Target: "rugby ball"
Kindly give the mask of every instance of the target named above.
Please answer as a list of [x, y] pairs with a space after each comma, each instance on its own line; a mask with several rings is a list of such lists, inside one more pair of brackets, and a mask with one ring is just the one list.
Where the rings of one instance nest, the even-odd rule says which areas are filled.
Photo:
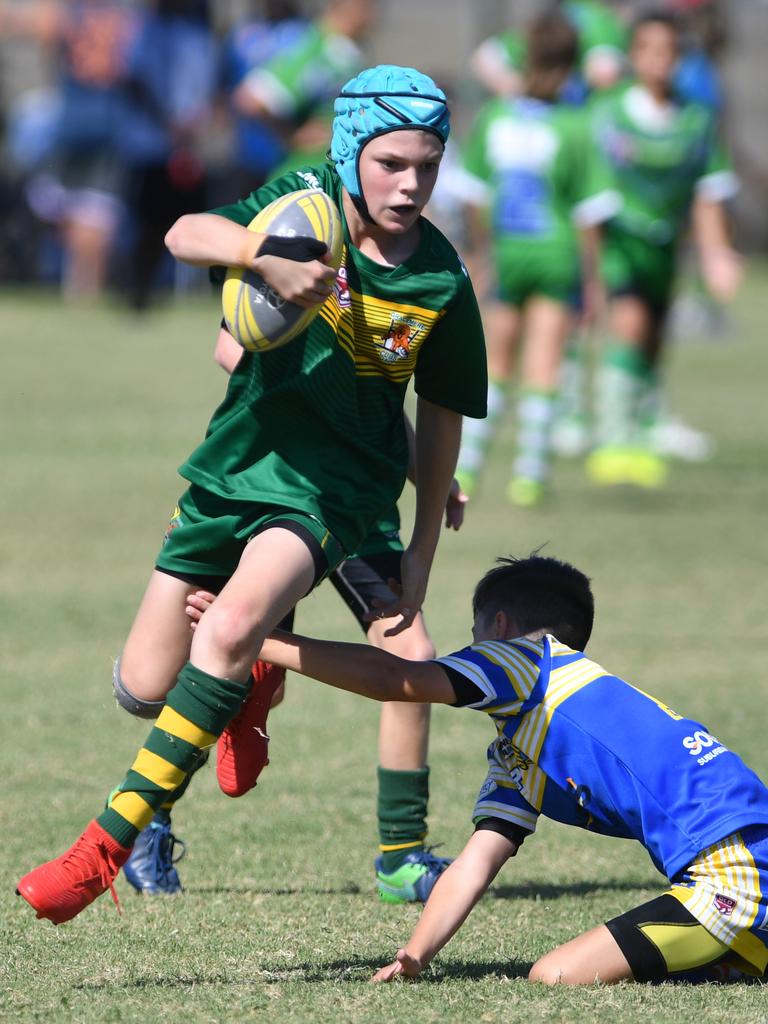
[[[282, 346], [306, 329], [320, 310], [322, 303], [308, 309], [283, 299], [255, 271], [230, 267], [225, 278], [222, 294], [223, 315], [229, 332], [247, 351], [265, 352]], [[248, 226], [248, 230], [286, 237], [307, 236], [325, 242], [331, 256], [331, 265], [337, 270], [342, 262], [343, 230], [339, 211], [328, 195], [319, 188], [295, 191], [280, 197], [261, 210]]]

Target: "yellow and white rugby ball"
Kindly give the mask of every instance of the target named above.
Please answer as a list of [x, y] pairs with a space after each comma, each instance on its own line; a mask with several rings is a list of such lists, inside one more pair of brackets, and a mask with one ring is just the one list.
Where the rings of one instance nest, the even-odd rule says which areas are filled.
[[[286, 344], [307, 328], [320, 310], [322, 303], [310, 308], [305, 308], [283, 299], [254, 271], [230, 267], [224, 282], [222, 296], [223, 313], [227, 328], [236, 341], [249, 351], [265, 352]], [[280, 197], [261, 210], [248, 226], [248, 230], [286, 237], [306, 236], [325, 242], [331, 257], [331, 265], [337, 270], [342, 262], [343, 230], [339, 211], [329, 196], [319, 188], [295, 191]]]

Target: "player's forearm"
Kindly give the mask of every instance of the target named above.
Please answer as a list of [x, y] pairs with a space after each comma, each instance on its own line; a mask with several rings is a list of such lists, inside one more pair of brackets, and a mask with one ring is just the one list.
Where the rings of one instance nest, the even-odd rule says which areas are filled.
[[464, 922], [475, 905], [485, 892], [504, 861], [479, 862], [477, 858], [465, 858], [463, 854], [441, 875], [433, 890], [411, 937], [404, 948], [406, 953], [418, 960], [423, 970], [448, 942]]
[[263, 233], [251, 232], [241, 225], [215, 214], [203, 213], [182, 216], [170, 229], [165, 238], [165, 244], [176, 259], [195, 266], [221, 265], [231, 267], [251, 267], [257, 252], [265, 237]]
[[317, 640], [277, 630], [265, 640], [260, 655], [261, 659], [343, 690], [379, 701], [412, 701], [417, 699], [408, 680], [409, 662], [367, 645]]
[[455, 470], [461, 435], [461, 414], [419, 398], [417, 412], [415, 456], [416, 490], [416, 508], [414, 526], [409, 549], [418, 556], [424, 564], [430, 565], [439, 539], [443, 513]]
[[701, 197], [697, 197], [693, 204], [692, 215], [692, 223], [694, 238], [700, 254], [707, 254], [725, 249], [730, 250], [731, 246], [726, 215], [722, 203], [714, 201]]

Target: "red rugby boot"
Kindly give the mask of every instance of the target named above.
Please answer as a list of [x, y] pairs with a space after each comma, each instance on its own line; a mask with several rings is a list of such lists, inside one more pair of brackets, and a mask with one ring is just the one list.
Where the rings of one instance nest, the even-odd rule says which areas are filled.
[[285, 676], [285, 670], [263, 661], [257, 661], [253, 667], [252, 674], [254, 681], [250, 692], [238, 714], [231, 720], [219, 739], [217, 747], [217, 777], [221, 790], [230, 797], [240, 797], [255, 786], [261, 772], [268, 763], [268, 749], [269, 737], [266, 731], [266, 721], [274, 694], [283, 683]]
[[57, 925], [72, 919], [101, 894], [109, 888], [119, 911], [119, 906], [113, 883], [121, 867], [129, 857], [131, 850], [119, 844], [94, 820], [88, 826], [83, 834], [66, 853], [32, 870], [20, 880], [16, 890], [35, 910], [38, 918], [45, 918]]

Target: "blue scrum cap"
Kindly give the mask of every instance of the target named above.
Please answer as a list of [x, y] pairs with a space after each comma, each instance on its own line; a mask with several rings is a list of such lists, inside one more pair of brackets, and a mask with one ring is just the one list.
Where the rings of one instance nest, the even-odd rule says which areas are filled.
[[343, 183], [352, 198], [362, 199], [359, 175], [359, 160], [362, 149], [373, 138], [396, 130], [417, 129], [433, 132], [445, 145], [450, 129], [450, 115], [445, 94], [431, 78], [415, 69], [393, 65], [381, 65], [365, 70], [345, 84], [335, 102], [331, 147], [331, 157]]

